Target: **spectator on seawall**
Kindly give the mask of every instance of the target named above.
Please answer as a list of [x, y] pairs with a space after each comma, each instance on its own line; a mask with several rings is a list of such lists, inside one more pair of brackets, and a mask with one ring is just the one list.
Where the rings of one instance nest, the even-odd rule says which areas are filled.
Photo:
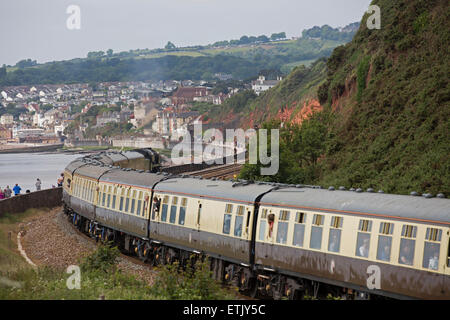
[[41, 181], [38, 177], [37, 180], [35, 184], [37, 192], [38, 191], [42, 190], [41, 189]]
[[0, 187], [0, 200], [5, 199], [5, 197], [4, 193]]
[[58, 187], [62, 187], [63, 185], [64, 178], [64, 174], [62, 172], [60, 176], [57, 180], [57, 183]]
[[16, 184], [13, 189], [13, 190], [15, 194], [15, 196], [19, 195], [21, 190], [21, 187], [17, 184]]
[[4, 194], [5, 198], [10, 198], [12, 193], [12, 191], [9, 187], [9, 185], [7, 185], [7, 186], [4, 190]]

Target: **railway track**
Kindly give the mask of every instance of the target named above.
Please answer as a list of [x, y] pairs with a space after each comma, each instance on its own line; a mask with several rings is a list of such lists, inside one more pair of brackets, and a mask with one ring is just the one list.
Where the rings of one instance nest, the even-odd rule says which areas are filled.
[[219, 178], [224, 180], [234, 178], [235, 174], [237, 176], [242, 168], [242, 164], [231, 164], [229, 165], [223, 165], [216, 167], [206, 169], [192, 172], [189, 172], [189, 175], [196, 176], [200, 176], [204, 178]]

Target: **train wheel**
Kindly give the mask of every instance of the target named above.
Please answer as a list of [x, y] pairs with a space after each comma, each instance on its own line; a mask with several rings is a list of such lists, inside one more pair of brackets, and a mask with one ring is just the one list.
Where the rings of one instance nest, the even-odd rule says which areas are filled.
[[163, 250], [162, 246], [157, 248], [155, 248], [154, 253], [153, 266], [157, 266], [162, 264]]
[[256, 298], [260, 295], [258, 293], [259, 291], [258, 286], [259, 284], [257, 278], [252, 278], [250, 279], [249, 288], [249, 296], [252, 298]]

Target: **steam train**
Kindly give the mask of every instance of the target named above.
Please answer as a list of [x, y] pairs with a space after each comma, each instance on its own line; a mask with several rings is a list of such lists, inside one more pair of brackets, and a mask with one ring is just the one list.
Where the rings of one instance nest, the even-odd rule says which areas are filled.
[[80, 158], [70, 163], [64, 171], [63, 199], [65, 212], [79, 229], [98, 239], [113, 241], [126, 251], [153, 265], [170, 263], [176, 260], [183, 264], [193, 255], [208, 255], [213, 273], [218, 280], [237, 286], [242, 291], [252, 296], [261, 295], [279, 299], [283, 297], [294, 299], [307, 295], [320, 298], [329, 293], [347, 299], [391, 298], [402, 299], [450, 299], [450, 201], [440, 194], [436, 198], [428, 194], [396, 195], [358, 189], [324, 189], [320, 187], [244, 181], [227, 181], [161, 173], [158, 155], [148, 149], [128, 152], [106, 153]]

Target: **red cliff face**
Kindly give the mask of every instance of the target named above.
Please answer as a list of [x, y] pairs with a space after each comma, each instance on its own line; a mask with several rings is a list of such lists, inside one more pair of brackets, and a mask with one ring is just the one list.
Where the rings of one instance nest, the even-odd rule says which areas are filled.
[[340, 111], [346, 103], [350, 97], [356, 95], [357, 88], [356, 87], [356, 77], [353, 77], [345, 82], [345, 88], [342, 94], [338, 96], [333, 96], [331, 105], [333, 111]]
[[296, 102], [289, 107], [287, 106], [278, 112], [276, 119], [277, 119], [283, 122], [290, 122], [294, 124], [300, 125], [303, 121], [311, 116], [315, 112], [321, 112], [323, 109], [318, 100], [314, 99], [308, 100], [310, 101], [305, 101], [302, 107], [299, 112], [295, 112], [297, 108]]

